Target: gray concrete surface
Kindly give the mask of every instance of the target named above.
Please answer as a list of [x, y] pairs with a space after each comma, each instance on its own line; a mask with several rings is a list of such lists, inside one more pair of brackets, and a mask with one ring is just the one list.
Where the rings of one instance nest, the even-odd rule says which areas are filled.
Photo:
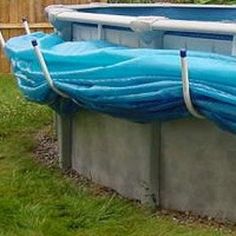
[[158, 160], [159, 150], [158, 123], [142, 125], [96, 113], [91, 113], [87, 111], [82, 111], [77, 114], [73, 121], [72, 152], [72, 167], [80, 173], [90, 178], [95, 182], [114, 189], [121, 194], [129, 198], [138, 199], [145, 203], [152, 205], [158, 201], [157, 197], [158, 189], [158, 179], [159, 171]]
[[139, 124], [88, 111], [81, 111], [74, 116], [71, 124], [71, 118], [64, 118], [59, 120], [59, 136], [61, 155], [61, 167], [66, 168], [71, 166], [81, 174], [102, 185], [112, 188], [122, 195], [132, 199], [137, 199], [152, 206], [157, 205], [162, 208], [183, 211], [189, 211], [204, 216], [210, 216], [222, 220], [227, 219], [236, 222], [236, 136], [218, 129], [214, 124], [204, 120], [189, 119], [163, 123]]
[[161, 129], [160, 181], [160, 206], [163, 208], [180, 210], [181, 211], [190, 211], [203, 216], [208, 215], [220, 219], [229, 219], [236, 222], [236, 136], [218, 129], [215, 125], [207, 121], [191, 119], [163, 123]]

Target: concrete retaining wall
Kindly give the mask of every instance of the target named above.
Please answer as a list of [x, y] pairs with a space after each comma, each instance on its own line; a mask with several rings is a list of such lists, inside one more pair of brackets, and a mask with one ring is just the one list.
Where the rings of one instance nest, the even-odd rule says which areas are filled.
[[170, 122], [162, 124], [161, 133], [160, 178], [160, 206], [163, 208], [180, 210], [181, 211], [191, 211], [197, 214], [211, 216], [220, 219], [229, 219], [236, 222], [236, 174], [235, 170], [236, 166], [236, 136], [220, 130], [213, 124], [207, 121], [197, 120], [182, 120]]
[[101, 184], [114, 189], [123, 195], [129, 198], [142, 200], [140, 201], [153, 204], [153, 200], [156, 201], [158, 190], [158, 168], [159, 164], [158, 151], [159, 140], [158, 133], [159, 126], [157, 123], [141, 125], [114, 118], [96, 113], [83, 112], [77, 114], [73, 121], [72, 163], [72, 167], [82, 174]]
[[163, 208], [184, 211], [190, 211], [196, 214], [212, 216], [222, 220], [228, 219], [236, 222], [236, 136], [220, 130], [214, 125], [207, 121], [189, 119], [163, 123], [138, 124], [104, 115], [86, 111], [81, 111], [72, 118], [60, 120], [59, 126], [64, 127], [59, 134], [59, 138], [61, 146], [61, 159], [62, 167], [69, 167], [68, 163], [72, 163], [72, 168], [93, 181], [113, 189], [126, 197], [139, 200], [150, 205], [157, 205]]

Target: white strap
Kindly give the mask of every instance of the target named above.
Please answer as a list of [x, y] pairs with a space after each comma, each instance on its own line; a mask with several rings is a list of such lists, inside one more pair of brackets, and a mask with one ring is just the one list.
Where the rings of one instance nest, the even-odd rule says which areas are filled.
[[1, 30], [0, 32], [0, 43], [2, 48], [6, 47], [5, 46], [5, 40], [3, 36]]
[[187, 57], [187, 53], [185, 49], [182, 49], [180, 50], [181, 64], [182, 82], [183, 86], [183, 96], [186, 107], [190, 114], [192, 114], [194, 117], [202, 119], [204, 118], [194, 107], [191, 100], [189, 81], [188, 68]]
[[32, 44], [34, 48], [35, 53], [37, 57], [43, 73], [49, 85], [53, 91], [63, 97], [68, 98], [69, 98], [68, 95], [65, 94], [56, 88], [50, 74], [45, 61], [41, 51], [36, 40], [34, 40], [33, 39]]
[[102, 40], [103, 38], [103, 28], [102, 24], [98, 24], [97, 27], [97, 38], [98, 40]]
[[22, 20], [23, 26], [25, 30], [27, 35], [31, 34], [30, 28], [28, 22], [26, 18], [23, 18]]
[[236, 56], [236, 35], [234, 35], [233, 38], [232, 45], [232, 49], [231, 54], [232, 56]]

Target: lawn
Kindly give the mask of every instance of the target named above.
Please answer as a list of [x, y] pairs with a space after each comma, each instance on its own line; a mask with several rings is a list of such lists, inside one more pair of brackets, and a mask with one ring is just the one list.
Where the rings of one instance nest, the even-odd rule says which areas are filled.
[[46, 126], [51, 125], [52, 121], [52, 112], [45, 106], [41, 106], [30, 103], [23, 99], [17, 89], [14, 80], [8, 76], [0, 76], [0, 236], [14, 236], [12, 235], [33, 236], [50, 235], [61, 236], [73, 235], [80, 236], [119, 235], [123, 236], [128, 235], [134, 236], [175, 235], [189, 235], [193, 236], [197, 235], [201, 236], [210, 235], [227, 235], [228, 231], [223, 232], [207, 226], [196, 223], [191, 224], [180, 224], [174, 221], [171, 216], [158, 216], [158, 213], [153, 214], [148, 210], [136, 203], [133, 203], [111, 194], [93, 194], [89, 187], [83, 183], [76, 183], [71, 179], [62, 174], [57, 168], [48, 168], [36, 161], [33, 157], [33, 151], [36, 145], [35, 136], [38, 131]]

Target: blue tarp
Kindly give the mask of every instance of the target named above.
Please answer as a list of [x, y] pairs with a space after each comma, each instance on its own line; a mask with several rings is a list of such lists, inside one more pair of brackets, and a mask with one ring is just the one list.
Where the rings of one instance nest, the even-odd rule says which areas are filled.
[[[149, 122], [155, 120], [165, 121], [190, 116], [184, 103], [182, 92], [181, 70], [179, 54], [178, 50], [134, 49], [118, 46], [104, 41], [64, 42], [57, 34], [48, 35], [40, 33], [11, 38], [6, 44], [5, 50], [12, 63], [14, 72], [17, 78], [19, 86], [26, 98], [32, 101], [48, 105], [60, 113], [70, 113], [78, 111], [81, 107], [139, 122]], [[221, 127], [232, 132], [236, 132], [236, 59], [232, 57], [200, 52], [189, 52], [188, 56], [191, 96], [194, 107], [204, 116]], [[44, 77], [31, 44], [31, 39], [37, 39], [44, 56], [54, 83], [59, 90], [68, 95], [71, 99], [62, 98], [51, 89]]]

